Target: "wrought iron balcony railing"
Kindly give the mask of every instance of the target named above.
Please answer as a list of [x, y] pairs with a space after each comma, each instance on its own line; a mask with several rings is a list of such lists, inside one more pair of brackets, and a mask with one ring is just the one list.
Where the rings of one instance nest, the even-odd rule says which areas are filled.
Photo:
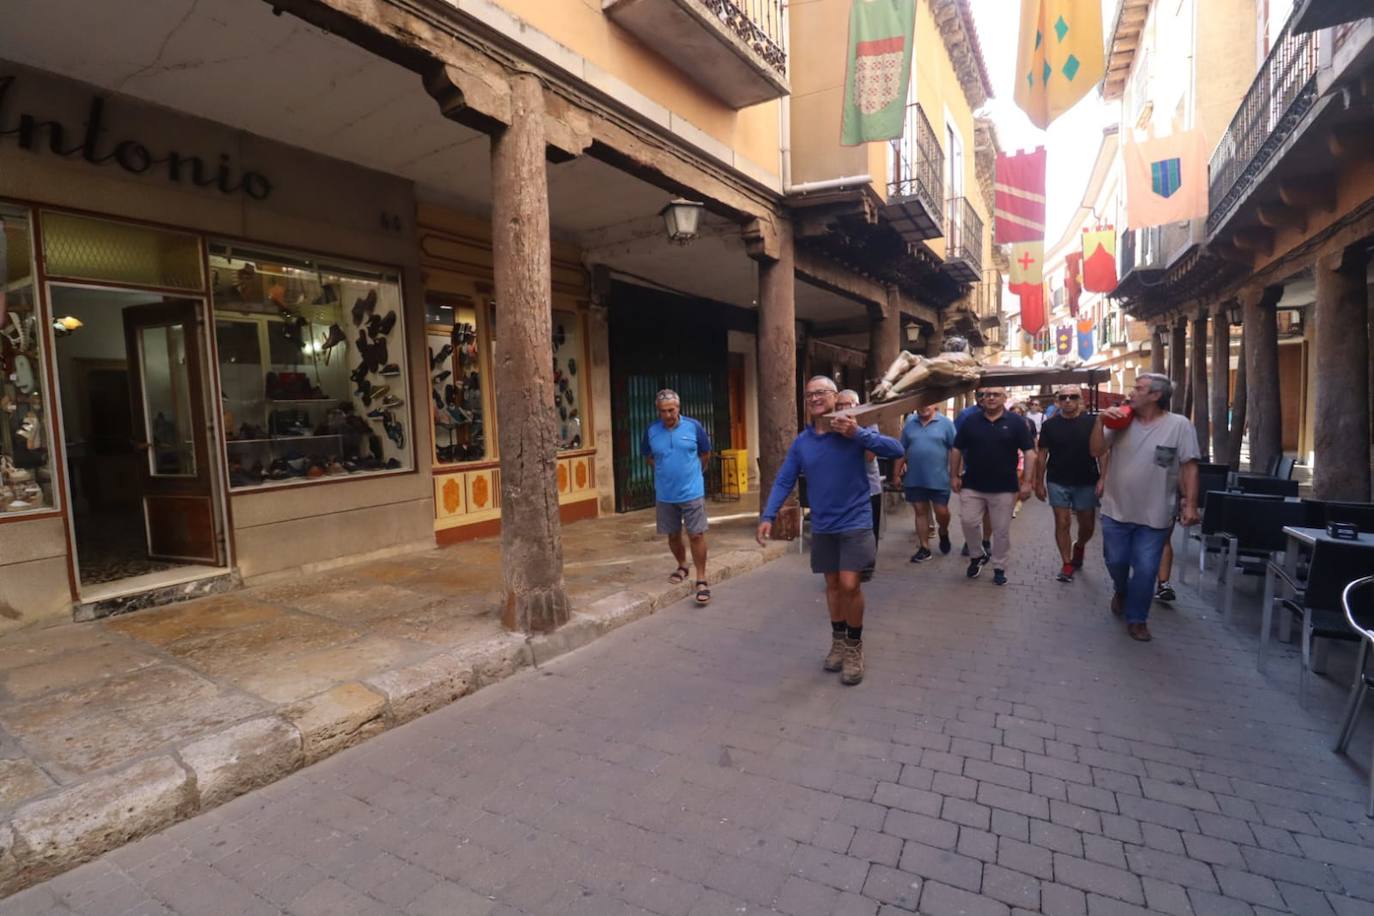
[[1284, 146], [1303, 117], [1316, 101], [1321, 32], [1292, 33], [1293, 22], [1291, 16], [1261, 67], [1210, 159], [1208, 234], [1213, 235], [1237, 208], [1271, 160]]
[[888, 184], [887, 215], [899, 232], [910, 241], [919, 241], [941, 236], [944, 231], [944, 193], [943, 184], [944, 152], [920, 104], [914, 103], [907, 106], [903, 135], [890, 142], [891, 173]]
[[718, 18], [782, 76], [786, 76], [786, 55], [783, 49], [783, 33], [784, 29], [783, 12], [784, 0], [702, 0], [705, 4]]
[[1118, 252], [1118, 275], [1123, 283], [1131, 275], [1139, 271], [1160, 270], [1164, 267], [1164, 255], [1162, 248], [1163, 227], [1157, 226], [1143, 229], [1127, 229], [1121, 233]]
[[983, 222], [967, 197], [955, 197], [948, 200], [946, 212], [947, 218], [945, 271], [954, 278], [967, 283], [978, 282], [982, 275]]

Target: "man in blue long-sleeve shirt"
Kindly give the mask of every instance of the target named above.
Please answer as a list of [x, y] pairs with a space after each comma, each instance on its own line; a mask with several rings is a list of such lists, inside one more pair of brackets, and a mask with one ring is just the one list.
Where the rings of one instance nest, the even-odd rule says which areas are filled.
[[825, 575], [828, 608], [832, 629], [832, 644], [823, 664], [826, 671], [841, 671], [841, 682], [849, 686], [861, 682], [864, 672], [862, 645], [864, 602], [861, 586], [861, 571], [874, 561], [876, 547], [872, 532], [872, 520], [865, 451], [879, 457], [898, 458], [904, 453], [900, 442], [870, 429], [863, 429], [847, 414], [832, 419], [829, 432], [823, 433], [817, 428], [821, 417], [835, 409], [838, 388], [830, 377], [816, 376], [807, 383], [804, 396], [811, 424], [796, 437], [776, 478], [761, 518], [756, 537], [762, 545], [770, 535], [772, 523], [800, 474], [805, 474], [813, 533], [811, 564], [813, 572]]

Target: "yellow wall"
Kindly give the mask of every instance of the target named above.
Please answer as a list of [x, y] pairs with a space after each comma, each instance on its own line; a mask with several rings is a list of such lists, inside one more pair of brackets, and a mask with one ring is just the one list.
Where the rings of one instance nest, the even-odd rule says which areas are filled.
[[1254, 23], [1257, 17], [1256, 0], [1209, 0], [1198, 8], [1197, 48], [1194, 55], [1197, 69], [1198, 96], [1195, 124], [1203, 129], [1209, 148], [1216, 146], [1236, 112], [1254, 78], [1258, 64], [1253, 33], [1249, 29], [1233, 27], [1238, 23]]
[[[779, 102], [772, 101], [736, 111], [707, 92], [671, 64], [614, 23], [602, 11], [599, 0], [495, 0], [501, 7], [658, 103], [770, 173], [779, 169]], [[789, 76], [796, 66], [789, 61]]]

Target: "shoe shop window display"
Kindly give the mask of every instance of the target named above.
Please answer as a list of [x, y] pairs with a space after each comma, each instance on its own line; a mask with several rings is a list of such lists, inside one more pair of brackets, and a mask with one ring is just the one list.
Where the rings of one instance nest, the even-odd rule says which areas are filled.
[[210, 264], [227, 458], [231, 489], [306, 482], [411, 468], [400, 282], [395, 275], [298, 259], [275, 253], [211, 244]]
[[487, 458], [485, 413], [483, 395], [483, 376], [480, 354], [480, 334], [476, 307], [469, 297], [431, 292], [426, 295], [426, 335], [431, 383], [431, 411], [434, 428], [435, 460], [441, 464], [481, 461]]
[[[42, 340], [35, 302], [29, 221], [24, 211], [0, 206], [0, 518], [20, 513], [51, 509], [54, 505], [47, 418], [47, 389], [41, 350]], [[58, 322], [53, 333], [67, 333], [70, 329]]]
[[583, 449], [585, 438], [582, 417], [585, 401], [585, 378], [583, 374], [584, 351], [581, 323], [577, 313], [555, 310], [552, 314], [555, 398], [559, 421], [560, 450], [566, 451]]

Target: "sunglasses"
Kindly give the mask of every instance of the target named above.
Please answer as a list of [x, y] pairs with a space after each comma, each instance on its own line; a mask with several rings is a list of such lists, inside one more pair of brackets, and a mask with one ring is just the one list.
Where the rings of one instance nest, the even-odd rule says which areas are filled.
[[1080, 395], [1075, 394], [1071, 395], [1060, 395], [1056, 397], [1060, 401], [1075, 401], [1080, 400]]

